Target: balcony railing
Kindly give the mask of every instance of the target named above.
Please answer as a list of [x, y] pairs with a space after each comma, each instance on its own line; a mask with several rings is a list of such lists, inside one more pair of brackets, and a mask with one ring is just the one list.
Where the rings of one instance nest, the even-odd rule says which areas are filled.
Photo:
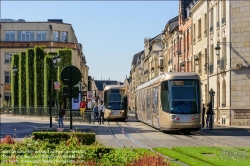
[[210, 29], [210, 33], [214, 32], [213, 31], [213, 26], [211, 26]]
[[212, 74], [213, 74], [213, 65], [214, 64], [210, 63], [209, 68], [209, 73]]
[[220, 26], [220, 22], [218, 20], [217, 24], [217, 28], [221, 27]]
[[221, 21], [223, 26], [224, 23], [225, 25], [226, 23], [226, 17], [223, 17]]
[[181, 51], [177, 51], [178, 55], [181, 56], [182, 52]]

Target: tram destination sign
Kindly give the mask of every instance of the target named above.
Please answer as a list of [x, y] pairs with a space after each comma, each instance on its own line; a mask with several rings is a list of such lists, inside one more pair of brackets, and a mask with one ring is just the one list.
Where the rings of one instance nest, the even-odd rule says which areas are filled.
[[250, 110], [235, 110], [234, 113], [234, 119], [250, 119]]

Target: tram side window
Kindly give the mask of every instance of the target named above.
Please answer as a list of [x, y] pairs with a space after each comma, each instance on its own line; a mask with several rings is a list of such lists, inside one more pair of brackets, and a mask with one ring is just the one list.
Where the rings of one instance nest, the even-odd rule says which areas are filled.
[[161, 83], [161, 98], [162, 110], [165, 112], [169, 112], [169, 94], [168, 85], [168, 81], [165, 81]]
[[104, 104], [107, 109], [108, 107], [108, 91], [104, 91]]

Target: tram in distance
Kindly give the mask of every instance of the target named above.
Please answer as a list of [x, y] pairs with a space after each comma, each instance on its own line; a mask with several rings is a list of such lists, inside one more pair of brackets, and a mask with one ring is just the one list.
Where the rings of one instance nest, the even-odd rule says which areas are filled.
[[125, 86], [123, 85], [106, 85], [104, 89], [104, 104], [105, 106], [104, 119], [111, 120], [126, 120], [128, 117], [128, 104], [127, 91]]
[[202, 106], [201, 91], [200, 78], [196, 73], [192, 72], [169, 72], [161, 75], [137, 87], [136, 92], [136, 97], [135, 114], [137, 119], [149, 125], [162, 131], [180, 131], [187, 132], [196, 131], [201, 129], [201, 110]]

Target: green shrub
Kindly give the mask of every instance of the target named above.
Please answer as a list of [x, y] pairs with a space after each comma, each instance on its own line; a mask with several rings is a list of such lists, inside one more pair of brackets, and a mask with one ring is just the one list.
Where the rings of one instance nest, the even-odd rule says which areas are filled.
[[68, 141], [71, 137], [75, 137], [79, 140], [78, 141], [85, 145], [89, 145], [93, 144], [96, 140], [95, 139], [95, 133], [91, 133], [77, 132], [43, 132], [33, 132], [32, 134], [34, 137], [34, 139], [47, 140], [51, 143], [55, 143], [57, 144], [61, 142], [59, 141]]

